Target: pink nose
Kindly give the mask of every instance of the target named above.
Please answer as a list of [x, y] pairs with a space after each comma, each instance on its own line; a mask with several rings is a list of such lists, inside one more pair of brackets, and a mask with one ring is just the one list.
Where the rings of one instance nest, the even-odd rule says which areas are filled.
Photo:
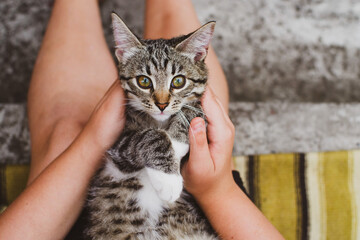
[[158, 108], [162, 111], [167, 107], [169, 103], [159, 103], [157, 102], [155, 103]]

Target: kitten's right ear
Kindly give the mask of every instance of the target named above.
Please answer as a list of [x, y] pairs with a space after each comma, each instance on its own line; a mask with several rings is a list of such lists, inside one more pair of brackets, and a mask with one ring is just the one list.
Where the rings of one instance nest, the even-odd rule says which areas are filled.
[[189, 56], [195, 60], [196, 61], [202, 61], [206, 58], [211, 39], [212, 38], [215, 26], [215, 21], [211, 21], [204, 25], [194, 32], [188, 35], [188, 37], [177, 45], [175, 48], [179, 51]]
[[143, 46], [139, 40], [129, 29], [116, 13], [112, 13], [111, 16], [112, 16], [112, 20], [113, 32], [115, 43], [115, 54], [119, 62], [125, 63], [136, 51], [143, 47]]

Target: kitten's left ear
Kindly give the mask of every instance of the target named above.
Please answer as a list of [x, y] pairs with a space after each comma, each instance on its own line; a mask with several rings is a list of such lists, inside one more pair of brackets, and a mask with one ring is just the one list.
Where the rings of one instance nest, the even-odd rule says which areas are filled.
[[215, 26], [215, 21], [212, 21], [207, 23], [194, 32], [189, 35], [189, 37], [188, 37], [176, 46], [175, 49], [191, 57], [196, 61], [203, 61], [205, 58], [207, 54], [211, 39], [212, 38]]
[[119, 61], [124, 63], [127, 60], [137, 51], [141, 48], [143, 47], [143, 46], [139, 40], [129, 29], [116, 13], [112, 13], [112, 20], [113, 32], [115, 43], [115, 49], [116, 47], [115, 54], [116, 56]]

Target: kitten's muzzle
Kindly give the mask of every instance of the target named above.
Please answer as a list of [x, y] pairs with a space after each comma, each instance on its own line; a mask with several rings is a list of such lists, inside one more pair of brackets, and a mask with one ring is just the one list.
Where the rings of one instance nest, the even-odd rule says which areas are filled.
[[156, 102], [155, 105], [161, 110], [159, 111], [164, 111], [165, 109], [169, 104], [168, 102], [166, 103], [160, 103]]

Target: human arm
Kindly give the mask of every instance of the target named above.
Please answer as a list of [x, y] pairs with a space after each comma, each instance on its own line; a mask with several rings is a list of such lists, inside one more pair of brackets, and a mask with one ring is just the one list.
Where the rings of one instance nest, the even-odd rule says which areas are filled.
[[[223, 239], [284, 239], [280, 234], [234, 182], [231, 170], [231, 157], [234, 139], [234, 127], [225, 111], [222, 107], [220, 103], [211, 91], [207, 90], [202, 102], [202, 104], [208, 120], [207, 134], [204, 121], [200, 118], [195, 118], [191, 123], [191, 129], [189, 134], [190, 142], [190, 153], [189, 160], [183, 167], [182, 172], [185, 182], [185, 188], [192, 193], [213, 227]], [[207, 136], [209, 140], [208, 144]]]
[[119, 81], [116, 81], [98, 104], [85, 127], [69, 147], [46, 168], [27, 188], [7, 209], [4, 213], [0, 215], [0, 239], [34, 239], [38, 240], [45, 239], [63, 239], [76, 220], [82, 208], [87, 191], [88, 184], [95, 172], [101, 164], [101, 161], [104, 151], [111, 146], [122, 130], [124, 125], [124, 96]]

